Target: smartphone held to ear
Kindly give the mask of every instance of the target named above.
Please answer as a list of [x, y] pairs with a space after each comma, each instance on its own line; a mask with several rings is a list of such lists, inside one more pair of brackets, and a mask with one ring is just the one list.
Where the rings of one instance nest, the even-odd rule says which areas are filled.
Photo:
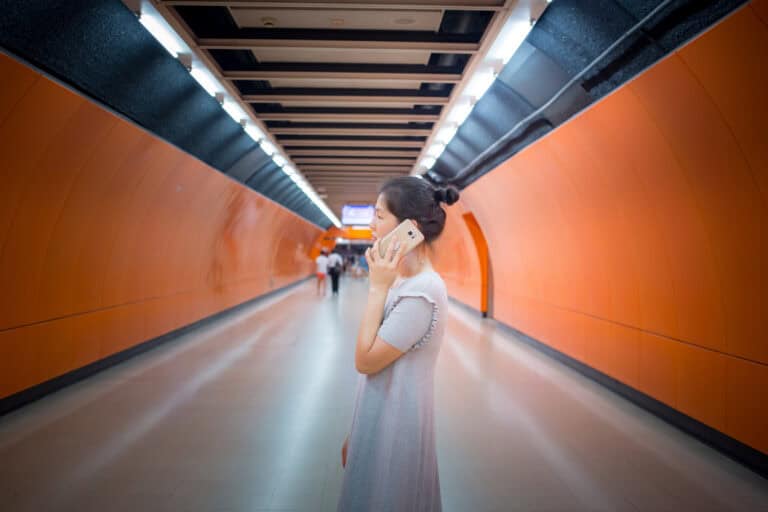
[[406, 254], [421, 243], [424, 239], [423, 235], [411, 220], [406, 219], [393, 230], [385, 236], [379, 242], [379, 256], [384, 257], [391, 242], [400, 241], [400, 246], [401, 254]]

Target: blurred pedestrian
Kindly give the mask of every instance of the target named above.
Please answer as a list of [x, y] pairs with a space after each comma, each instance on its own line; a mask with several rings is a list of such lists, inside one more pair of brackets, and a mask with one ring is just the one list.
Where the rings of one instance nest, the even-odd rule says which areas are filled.
[[330, 275], [332, 287], [332, 294], [338, 294], [339, 286], [339, 280], [343, 265], [343, 261], [341, 257], [335, 249], [330, 255], [327, 262], [328, 268], [328, 274]]
[[317, 295], [324, 296], [326, 291], [326, 277], [328, 270], [328, 252], [326, 249], [322, 249], [320, 255], [315, 260], [316, 266], [317, 288]]

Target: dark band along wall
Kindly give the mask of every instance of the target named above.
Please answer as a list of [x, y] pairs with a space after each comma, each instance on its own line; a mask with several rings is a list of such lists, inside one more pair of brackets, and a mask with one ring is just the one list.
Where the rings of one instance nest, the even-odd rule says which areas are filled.
[[322, 229], [164, 141], [5, 55], [0, 55], [0, 213], [0, 399], [102, 359], [310, 275], [313, 265], [307, 254]]

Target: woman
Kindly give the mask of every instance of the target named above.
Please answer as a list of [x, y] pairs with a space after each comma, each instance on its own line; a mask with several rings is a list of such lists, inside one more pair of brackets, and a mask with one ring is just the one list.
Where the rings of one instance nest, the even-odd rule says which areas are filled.
[[361, 374], [358, 383], [351, 431], [342, 449], [342, 461], [345, 471], [337, 512], [432, 512], [441, 510], [440, 489], [435, 446], [433, 412], [433, 382], [434, 368], [444, 333], [447, 297], [444, 281], [432, 268], [430, 260], [431, 244], [443, 231], [446, 215], [441, 203], [454, 204], [460, 195], [455, 188], [435, 189], [427, 182], [415, 177], [399, 177], [384, 183], [375, 207], [376, 215], [371, 226], [375, 240], [379, 240], [407, 218], [415, 221], [426, 241], [404, 256], [396, 243], [390, 244], [384, 257], [378, 254], [378, 241], [366, 253], [369, 269], [369, 293], [357, 340], [354, 365]]
[[328, 269], [328, 254], [326, 249], [321, 249], [320, 255], [315, 259], [316, 265], [317, 289], [317, 295], [321, 296], [325, 296], [326, 288], [326, 276]]

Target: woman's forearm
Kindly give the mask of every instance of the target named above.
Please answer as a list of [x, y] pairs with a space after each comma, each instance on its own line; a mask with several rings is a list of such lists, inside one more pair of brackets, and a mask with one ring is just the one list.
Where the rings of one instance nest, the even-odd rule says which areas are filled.
[[369, 291], [365, 310], [358, 334], [356, 349], [356, 364], [360, 363], [360, 358], [369, 352], [374, 342], [384, 314], [384, 308], [388, 291], [372, 288]]

